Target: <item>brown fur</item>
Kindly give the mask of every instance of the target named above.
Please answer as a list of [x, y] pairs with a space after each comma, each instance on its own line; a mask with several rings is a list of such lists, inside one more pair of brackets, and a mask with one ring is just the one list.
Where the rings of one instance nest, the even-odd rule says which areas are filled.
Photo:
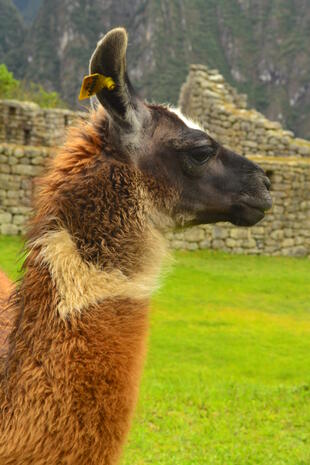
[[[112, 149], [95, 128], [97, 115], [92, 123], [71, 131], [70, 141], [51, 164], [48, 174], [38, 183], [35, 204], [36, 214], [32, 221], [28, 236], [30, 252], [25, 263], [25, 277], [11, 300], [10, 309], [16, 316], [7, 354], [3, 361], [4, 368], [1, 375], [0, 422], [0, 464], [98, 464], [111, 465], [117, 463], [127, 433], [136, 398], [146, 339], [148, 314], [147, 303], [151, 288], [145, 294], [121, 291], [122, 282], [135, 283], [139, 274], [153, 274], [154, 261], [159, 263], [161, 246], [151, 222], [145, 221], [145, 211], [150, 209], [149, 197], [135, 167], [117, 161], [110, 165], [108, 155]], [[113, 275], [116, 287], [119, 282], [120, 292], [106, 293], [76, 310], [73, 304], [69, 318], [59, 312], [62, 284], [66, 276], [55, 273], [56, 253], [46, 254], [46, 243], [52, 251], [50, 238], [63, 228], [69, 231], [77, 251], [87, 268], [103, 278], [102, 287], [109, 286], [108, 277]], [[62, 253], [63, 270], [75, 260], [70, 245], [68, 258]], [[58, 242], [59, 246], [66, 244], [63, 234]], [[77, 280], [72, 276], [72, 287], [77, 286]], [[107, 156], [104, 162], [102, 154], [103, 146]], [[100, 117], [104, 128], [104, 113]]]
[[114, 464], [120, 453], [120, 444], [127, 433], [132, 410], [137, 394], [137, 385], [144, 352], [147, 322], [147, 311], [145, 303], [126, 300], [107, 301], [89, 308], [83, 315], [65, 322], [55, 317], [55, 308], [57, 304], [57, 295], [48, 270], [44, 267], [36, 268], [32, 258], [28, 263], [28, 270], [21, 288], [16, 295], [16, 307], [24, 310], [19, 314], [11, 339], [10, 349], [2, 379], [3, 392], [1, 402], [2, 413], [1, 424], [2, 441], [0, 447], [0, 464]]

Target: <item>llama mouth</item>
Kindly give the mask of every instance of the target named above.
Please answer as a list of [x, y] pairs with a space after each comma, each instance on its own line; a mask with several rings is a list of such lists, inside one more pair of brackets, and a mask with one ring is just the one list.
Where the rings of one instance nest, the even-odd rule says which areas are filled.
[[265, 214], [264, 210], [258, 208], [246, 206], [241, 206], [235, 209], [236, 210], [237, 210], [233, 215], [231, 219], [232, 224], [236, 225], [237, 226], [252, 226], [256, 224], [264, 218]]
[[260, 199], [252, 198], [250, 197], [242, 200], [241, 203], [251, 208], [258, 209], [264, 212], [268, 210], [272, 207], [272, 201], [271, 197], [269, 193], [267, 193]]
[[264, 218], [266, 211], [270, 209], [272, 205], [272, 200], [269, 194], [262, 199], [259, 200], [250, 198], [245, 201], [243, 201], [238, 205], [233, 206], [232, 211], [232, 217], [231, 221], [234, 225], [241, 226], [252, 226], [256, 224]]
[[265, 212], [271, 208], [272, 204], [272, 200], [269, 193], [265, 193], [260, 199], [248, 196], [244, 196], [243, 198], [236, 200], [233, 204], [218, 211], [214, 210], [207, 210], [199, 212], [193, 219], [178, 224], [182, 227], [190, 227], [203, 224], [213, 224], [219, 222], [229, 222], [237, 226], [253, 226], [264, 218]]

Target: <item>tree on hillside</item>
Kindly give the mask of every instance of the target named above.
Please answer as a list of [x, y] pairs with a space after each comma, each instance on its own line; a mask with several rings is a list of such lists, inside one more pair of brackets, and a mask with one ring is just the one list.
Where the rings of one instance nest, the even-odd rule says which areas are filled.
[[30, 83], [16, 80], [11, 72], [7, 68], [5, 64], [0, 64], [0, 99], [13, 99], [25, 101], [25, 100], [32, 101], [38, 104], [40, 107], [49, 108], [65, 107], [64, 103], [57, 92], [47, 92], [41, 85], [30, 82]]
[[19, 86], [19, 82], [15, 79], [14, 78], [12, 73], [8, 71], [8, 70], [5, 64], [0, 64], [0, 97], [1, 99], [8, 98], [13, 98], [14, 94], [17, 90]]

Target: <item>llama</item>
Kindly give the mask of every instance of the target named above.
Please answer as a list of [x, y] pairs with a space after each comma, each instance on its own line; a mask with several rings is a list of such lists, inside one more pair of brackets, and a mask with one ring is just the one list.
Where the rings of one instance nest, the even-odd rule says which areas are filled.
[[11, 297], [9, 305], [14, 313], [14, 321], [6, 353], [2, 363], [0, 399], [0, 461], [1, 465], [20, 464], [116, 465], [127, 435], [138, 392], [139, 379], [144, 358], [148, 324], [148, 301], [157, 284], [161, 262], [166, 253], [164, 233], [167, 229], [220, 221], [229, 221], [237, 225], [254, 225], [271, 205], [268, 179], [256, 164], [224, 148], [179, 112], [168, 107], [146, 103], [137, 96], [127, 76], [126, 67], [127, 34], [123, 28], [118, 28], [108, 32], [98, 44], [90, 62], [90, 72], [112, 77], [115, 89], [102, 88], [97, 94], [98, 108], [92, 111], [88, 119], [70, 130], [67, 141], [38, 184], [34, 204], [34, 214], [27, 237], [28, 254], [25, 262], [23, 279]]

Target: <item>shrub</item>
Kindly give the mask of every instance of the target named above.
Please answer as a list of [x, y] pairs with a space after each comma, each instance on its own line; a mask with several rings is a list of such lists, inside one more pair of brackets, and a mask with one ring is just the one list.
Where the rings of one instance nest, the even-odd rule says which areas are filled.
[[57, 92], [48, 92], [39, 84], [31, 82], [21, 81], [16, 80], [11, 72], [9, 72], [5, 64], [0, 64], [0, 99], [13, 99], [25, 101], [25, 100], [37, 103], [40, 107], [47, 108], [64, 108], [66, 106]]

